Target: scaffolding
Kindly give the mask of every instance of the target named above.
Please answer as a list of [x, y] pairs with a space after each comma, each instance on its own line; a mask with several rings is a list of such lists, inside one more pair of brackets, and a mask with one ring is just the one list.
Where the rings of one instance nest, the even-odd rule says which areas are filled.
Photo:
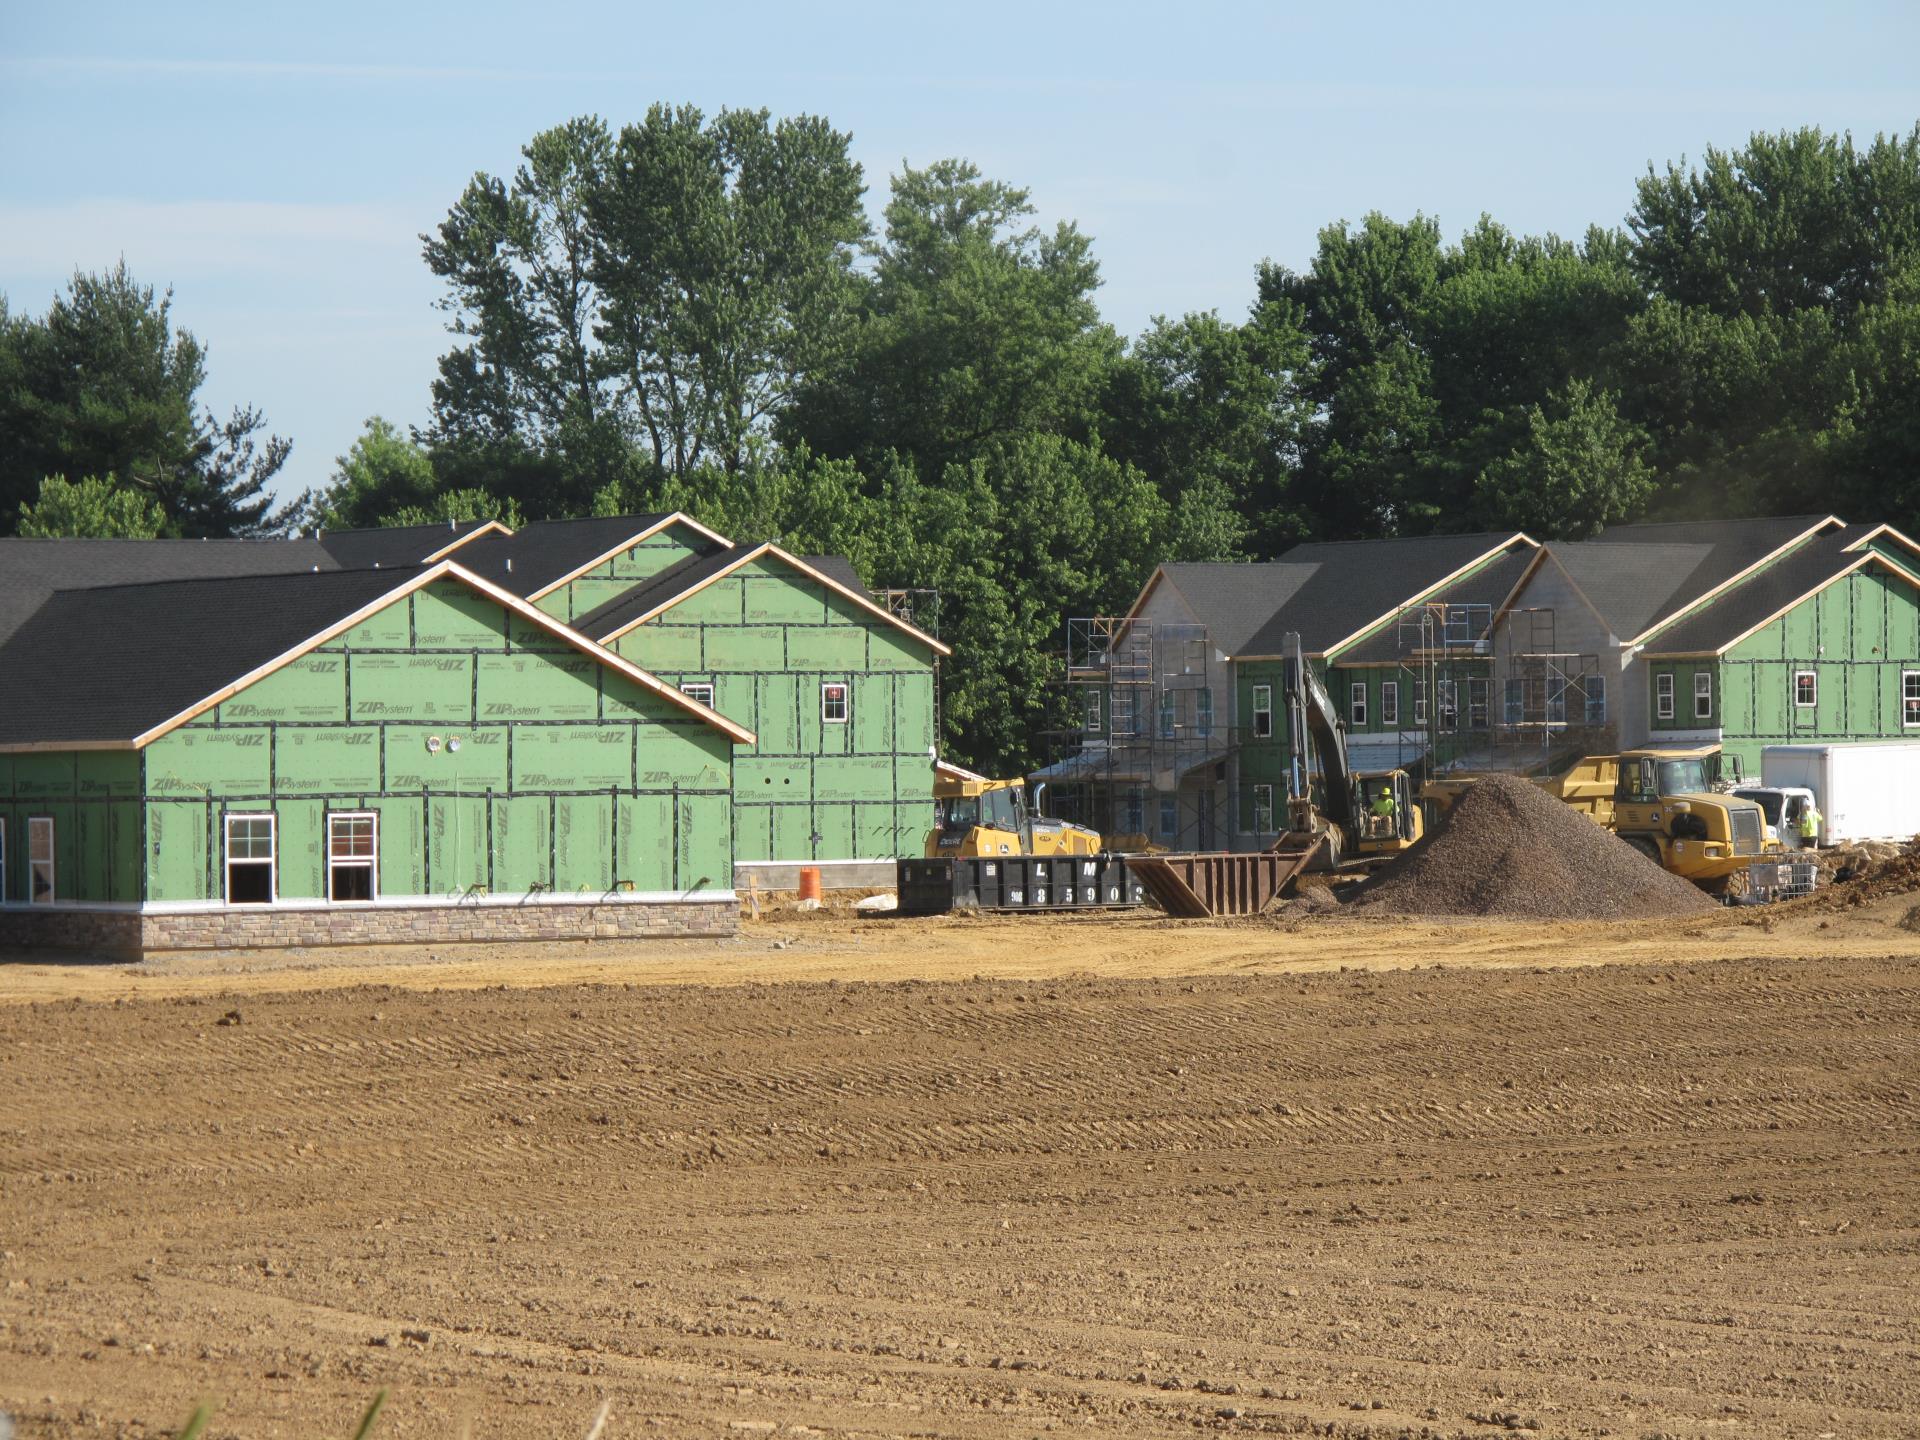
[[1205, 625], [1157, 622], [1123, 616], [1093, 616], [1068, 619], [1065, 652], [1053, 678], [1065, 689], [1067, 725], [1046, 732], [1050, 762], [1040, 773], [1049, 785], [1048, 808], [1054, 814], [1089, 826], [1119, 841], [1179, 842], [1184, 848], [1225, 849], [1237, 825], [1227, 762], [1234, 749], [1231, 665], [1217, 654]]
[[1410, 701], [1397, 737], [1397, 766], [1431, 775], [1465, 771], [1556, 772], [1574, 757], [1612, 746], [1605, 676], [1598, 654], [1572, 650], [1559, 643], [1557, 616], [1552, 606], [1496, 610], [1491, 605], [1430, 602], [1405, 607], [1395, 618], [1396, 677]]

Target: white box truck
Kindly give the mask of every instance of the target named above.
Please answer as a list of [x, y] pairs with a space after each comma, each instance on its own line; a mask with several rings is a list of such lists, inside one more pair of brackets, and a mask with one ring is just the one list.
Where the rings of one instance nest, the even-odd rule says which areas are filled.
[[1828, 846], [1868, 840], [1908, 841], [1920, 834], [1920, 742], [1864, 743], [1766, 746], [1762, 752], [1762, 786], [1775, 790], [1810, 789], [1822, 815], [1820, 843]]

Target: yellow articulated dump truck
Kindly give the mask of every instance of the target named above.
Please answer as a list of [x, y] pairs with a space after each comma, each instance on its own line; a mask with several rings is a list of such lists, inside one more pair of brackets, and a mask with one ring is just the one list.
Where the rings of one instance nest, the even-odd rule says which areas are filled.
[[[1559, 774], [1534, 779], [1537, 784], [1614, 833], [1671, 872], [1717, 894], [1738, 883], [1752, 862], [1780, 850], [1767, 836], [1764, 813], [1757, 803], [1715, 790], [1721, 754], [1716, 746], [1690, 749], [1647, 748], [1581, 758]], [[1421, 795], [1444, 812], [1477, 777], [1462, 775], [1437, 779], [1426, 786]]]
[[1102, 852], [1102, 836], [1095, 831], [1041, 815], [1037, 804], [1029, 805], [1023, 780], [941, 775], [935, 781], [936, 824], [925, 839], [925, 857], [1096, 855]]

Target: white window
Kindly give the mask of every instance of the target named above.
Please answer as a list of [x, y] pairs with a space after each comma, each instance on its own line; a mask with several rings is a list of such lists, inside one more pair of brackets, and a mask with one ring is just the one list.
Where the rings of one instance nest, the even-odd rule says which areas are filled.
[[1458, 728], [1458, 713], [1457, 682], [1450, 680], [1438, 680], [1437, 685], [1438, 719], [1441, 732], [1451, 732]]
[[1386, 681], [1381, 685], [1381, 725], [1387, 727], [1397, 727], [1399, 723], [1398, 682]]
[[1489, 723], [1489, 707], [1490, 681], [1485, 678], [1472, 678], [1468, 679], [1469, 727], [1475, 729], [1486, 729]]
[[850, 716], [849, 686], [843, 682], [826, 682], [821, 685], [821, 717], [824, 724], [847, 724]]
[[1099, 734], [1102, 728], [1102, 703], [1100, 691], [1090, 689], [1086, 695], [1084, 730], [1086, 734]]
[[710, 682], [686, 682], [679, 685], [679, 689], [683, 695], [711, 708], [714, 702], [714, 685]]
[[377, 893], [378, 816], [373, 812], [334, 812], [327, 815], [328, 876], [327, 898], [336, 902], [373, 902]]
[[273, 814], [230, 814], [225, 817], [226, 902], [230, 904], [272, 904], [275, 898], [275, 820]]
[[1253, 827], [1256, 834], [1275, 834], [1274, 799], [1272, 784], [1257, 784], [1252, 788], [1252, 811]]
[[1350, 683], [1350, 722], [1356, 729], [1367, 724], [1367, 687], [1364, 680]]
[[1902, 723], [1904, 727], [1920, 727], [1920, 671], [1902, 671]]
[[1252, 715], [1253, 733], [1255, 738], [1269, 738], [1272, 734], [1272, 693], [1270, 685], [1253, 685], [1252, 690]]
[[28, 817], [29, 904], [52, 904], [56, 898], [55, 830], [52, 817]]
[[1176, 796], [1162, 796], [1159, 802], [1159, 829], [1162, 837], [1174, 837], [1178, 830], [1178, 809]]
[[1711, 671], [1696, 671], [1693, 678], [1694, 716], [1695, 720], [1710, 720], [1713, 713], [1713, 676]]
[[1417, 679], [1413, 684], [1413, 724], [1424, 727], [1427, 722], [1427, 698], [1426, 681]]
[[1210, 738], [1213, 724], [1213, 690], [1209, 687], [1204, 687], [1195, 693], [1196, 716], [1195, 729], [1199, 738]]
[[1811, 709], [1817, 706], [1817, 674], [1811, 670], [1799, 670], [1794, 673], [1794, 702], [1797, 709]]
[[1675, 718], [1675, 676], [1669, 672], [1663, 672], [1655, 676], [1656, 696], [1656, 718], [1660, 720], [1671, 720]]
[[1607, 709], [1605, 676], [1595, 674], [1585, 679], [1585, 723], [1591, 726], [1605, 725]]

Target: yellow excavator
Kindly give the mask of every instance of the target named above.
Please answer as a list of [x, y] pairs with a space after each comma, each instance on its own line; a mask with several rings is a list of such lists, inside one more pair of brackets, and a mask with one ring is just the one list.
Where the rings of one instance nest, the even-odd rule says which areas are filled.
[[1034, 803], [1030, 806], [1022, 779], [991, 779], [975, 775], [942, 773], [935, 780], [936, 825], [927, 835], [923, 854], [928, 858], [1002, 856], [1099, 855], [1102, 851], [1102, 835], [1085, 827], [1045, 817], [1039, 810], [1045, 786], [1037, 787]]
[[[1423, 838], [1424, 824], [1411, 779], [1405, 770], [1356, 771], [1349, 767], [1344, 724], [1320, 679], [1305, 662], [1299, 635], [1289, 633], [1284, 642], [1283, 691], [1289, 716], [1292, 762], [1288, 804], [1289, 829], [1274, 848], [1296, 848], [1303, 840], [1320, 839], [1324, 844], [1312, 868], [1361, 869], [1406, 850]], [[1317, 800], [1307, 777], [1308, 740], [1321, 772], [1321, 792]]]

